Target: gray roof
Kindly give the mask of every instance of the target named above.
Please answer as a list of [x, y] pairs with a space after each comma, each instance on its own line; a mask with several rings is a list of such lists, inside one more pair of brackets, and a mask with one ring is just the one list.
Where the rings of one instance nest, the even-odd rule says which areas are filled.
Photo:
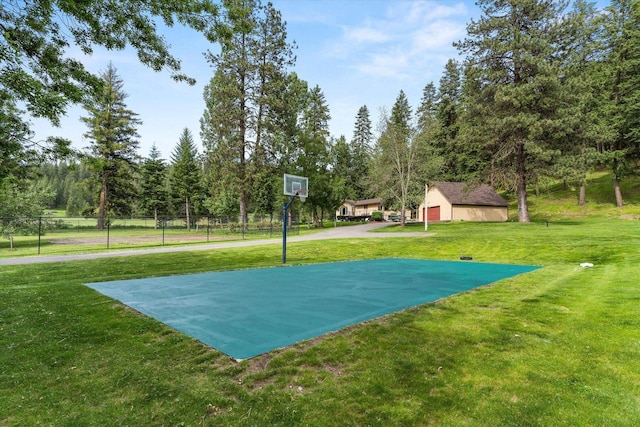
[[486, 184], [482, 184], [478, 186], [455, 182], [435, 182], [431, 185], [438, 189], [452, 205], [465, 205], [488, 206], [496, 206], [507, 207], [508, 203], [505, 199], [498, 195], [492, 187]]
[[359, 206], [373, 204], [378, 204], [382, 203], [382, 199], [380, 198], [372, 198], [374, 199], [370, 199], [360, 200], [355, 203], [355, 205]]

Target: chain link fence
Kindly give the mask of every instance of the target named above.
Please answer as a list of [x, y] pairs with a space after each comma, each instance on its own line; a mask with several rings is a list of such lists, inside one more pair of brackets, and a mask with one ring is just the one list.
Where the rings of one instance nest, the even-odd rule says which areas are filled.
[[[0, 219], [0, 229], [3, 239], [0, 243], [0, 252], [6, 254], [19, 251], [21, 255], [53, 253], [78, 252], [85, 250], [104, 250], [204, 243], [229, 240], [274, 238], [282, 237], [282, 222], [278, 221], [258, 219], [244, 223], [231, 221], [212, 217], [199, 217], [188, 222], [185, 217], [163, 217], [156, 219], [148, 217], [131, 217], [127, 218], [109, 217], [101, 221], [96, 217], [76, 217], [46, 216], [38, 217], [16, 217]], [[298, 219], [293, 217], [286, 232], [292, 235], [300, 234], [300, 225]], [[98, 228], [98, 223], [103, 223], [103, 229]]]

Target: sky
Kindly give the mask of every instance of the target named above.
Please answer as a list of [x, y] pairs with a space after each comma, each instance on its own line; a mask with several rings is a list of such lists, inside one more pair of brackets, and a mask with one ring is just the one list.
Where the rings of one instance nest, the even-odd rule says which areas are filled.
[[[312, 87], [318, 85], [324, 94], [330, 110], [330, 133], [336, 138], [343, 135], [350, 141], [358, 109], [364, 105], [368, 107], [374, 130], [383, 108], [390, 110], [400, 90], [404, 91], [415, 112], [426, 84], [433, 82], [437, 87], [446, 63], [450, 58], [461, 59], [453, 43], [466, 37], [466, 24], [479, 17], [479, 10], [473, 0], [271, 0], [286, 22], [289, 42], [295, 42], [296, 65], [289, 71], [294, 71]], [[214, 73], [203, 52], [217, 49], [195, 31], [182, 28], [171, 28], [162, 31], [176, 56], [181, 59], [184, 73], [198, 80], [195, 86], [174, 82], [166, 71], [157, 73], [139, 63], [134, 50], [108, 51], [98, 48], [90, 58], [71, 48], [70, 54], [81, 60], [90, 71], [103, 72], [111, 61], [124, 81], [127, 107], [138, 114], [143, 123], [138, 128], [141, 155], [147, 157], [154, 143], [164, 158], [169, 159], [184, 128], [189, 128], [199, 149], [202, 150], [199, 121], [204, 110], [203, 89]], [[79, 119], [87, 113], [78, 106], [68, 111], [59, 128], [53, 128], [45, 121], [32, 121], [37, 141], [52, 135], [71, 139], [75, 148], [82, 149], [91, 145], [82, 135], [88, 130]]]

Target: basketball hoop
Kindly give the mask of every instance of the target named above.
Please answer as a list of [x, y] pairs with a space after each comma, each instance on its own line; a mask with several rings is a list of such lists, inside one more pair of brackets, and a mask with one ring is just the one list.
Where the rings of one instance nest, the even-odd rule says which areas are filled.
[[283, 214], [282, 219], [283, 239], [282, 260], [283, 264], [286, 263], [286, 241], [288, 222], [288, 218], [287, 216], [289, 207], [297, 195], [303, 203], [305, 202], [308, 194], [308, 178], [289, 174], [284, 174], [283, 181], [284, 185], [283, 194], [290, 196], [289, 201], [283, 204]]

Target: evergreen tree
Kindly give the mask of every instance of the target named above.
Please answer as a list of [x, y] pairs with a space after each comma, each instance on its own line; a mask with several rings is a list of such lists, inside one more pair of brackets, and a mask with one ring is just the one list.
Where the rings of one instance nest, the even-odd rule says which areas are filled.
[[358, 188], [356, 183], [359, 178], [355, 173], [354, 168], [354, 159], [352, 155], [351, 147], [347, 144], [345, 136], [340, 136], [332, 145], [331, 172], [337, 177], [342, 178], [345, 184], [345, 190], [346, 198], [360, 198], [355, 194], [358, 194]]
[[468, 54], [466, 78], [472, 81], [467, 87], [473, 89], [466, 94], [467, 118], [481, 130], [476, 132], [477, 136], [484, 138], [485, 148], [492, 152], [491, 167], [500, 170], [504, 177], [509, 177], [510, 187], [516, 190], [518, 202], [518, 218], [520, 222], [530, 222], [527, 198], [527, 185], [533, 176], [548, 170], [558, 152], [560, 141], [565, 141], [566, 133], [572, 131], [566, 125], [560, 106], [566, 101], [567, 91], [563, 89], [561, 78], [566, 54], [565, 31], [571, 25], [566, 25], [565, 2], [555, 2], [544, 0], [512, 0], [507, 2], [496, 0], [479, 0], [478, 4], [482, 12], [481, 19], [471, 21], [467, 28], [468, 38], [457, 45], [461, 52]]
[[606, 85], [606, 90], [609, 97], [608, 107], [606, 113], [614, 129], [614, 136], [610, 144], [607, 144], [605, 152], [607, 161], [611, 166], [614, 176], [614, 190], [617, 207], [623, 207], [623, 200], [619, 181], [625, 176], [637, 172], [637, 161], [640, 157], [640, 75], [638, 71], [640, 67], [640, 0], [612, 0], [610, 6], [606, 8], [605, 21], [605, 43], [606, 55], [605, 59]]
[[141, 207], [145, 214], [152, 213], [157, 227], [159, 214], [166, 214], [168, 206], [168, 197], [166, 189], [167, 167], [164, 161], [160, 156], [161, 155], [155, 144], [153, 144], [148, 158], [144, 159], [141, 169]]
[[369, 164], [370, 164], [373, 139], [372, 124], [370, 119], [369, 110], [365, 104], [358, 111], [354, 127], [354, 131], [350, 146], [351, 170], [349, 185], [353, 188], [354, 192], [353, 196], [357, 199], [364, 199], [367, 195], [367, 188], [366, 181], [369, 171]]
[[[301, 117], [299, 144], [300, 153], [297, 157], [297, 169], [305, 176], [309, 178], [309, 195], [304, 207], [312, 212], [314, 226], [320, 225], [324, 211], [335, 209], [341, 203], [343, 198], [335, 195], [344, 193], [344, 186], [335, 185], [333, 177], [329, 175], [330, 153], [330, 146], [328, 125], [330, 118], [330, 112], [324, 95], [319, 87], [315, 86], [308, 93], [307, 101]], [[338, 202], [334, 202], [337, 198], [341, 198]]]
[[197, 214], [197, 208], [202, 198], [201, 183], [201, 168], [199, 163], [198, 154], [192, 135], [189, 129], [185, 128], [182, 133], [178, 142], [171, 155], [172, 168], [171, 181], [171, 187], [174, 197], [180, 200], [183, 212], [186, 218], [186, 226], [189, 231], [192, 225], [193, 214]]
[[433, 123], [437, 120], [437, 114], [438, 110], [437, 101], [437, 94], [435, 86], [432, 81], [424, 87], [420, 105], [416, 112], [418, 131], [423, 131], [433, 127]]
[[444, 164], [442, 154], [437, 148], [437, 144], [441, 135], [441, 129], [437, 114], [438, 110], [436, 88], [432, 82], [427, 84], [423, 90], [423, 95], [416, 113], [417, 126], [416, 131], [415, 138], [419, 140], [417, 144], [420, 150], [419, 156], [420, 160], [418, 173], [416, 175], [419, 182], [424, 184], [437, 179], [442, 179], [446, 176], [443, 172], [444, 168]]
[[436, 139], [436, 147], [438, 152], [446, 161], [443, 168], [443, 178], [452, 181], [468, 181], [473, 171], [469, 169], [475, 166], [475, 153], [472, 149], [472, 146], [461, 141], [459, 137], [461, 122], [460, 116], [462, 84], [460, 64], [451, 58], [447, 63], [439, 84], [436, 107], [436, 115], [439, 127], [438, 135]]
[[572, 132], [567, 134], [567, 139], [561, 156], [554, 166], [553, 177], [578, 187], [578, 205], [586, 204], [586, 193], [587, 175], [593, 168], [599, 159], [597, 150], [599, 146], [610, 144], [614, 136], [613, 128], [603, 113], [606, 109], [607, 100], [604, 88], [604, 64], [599, 60], [602, 58], [601, 31], [602, 16], [597, 13], [593, 4], [580, 0], [575, 2], [567, 22], [574, 26], [567, 34], [571, 37], [567, 41], [570, 57], [564, 70], [563, 85], [569, 94], [568, 100], [562, 108]]
[[286, 84], [286, 69], [294, 63], [292, 48], [286, 41], [286, 27], [279, 14], [270, 3], [263, 7], [258, 0], [231, 0], [224, 2], [225, 10], [222, 19], [233, 33], [222, 41], [222, 48], [219, 54], [209, 53], [208, 58], [215, 70], [214, 78], [205, 90], [206, 108], [201, 123], [203, 141], [207, 151], [216, 157], [212, 163], [224, 171], [224, 175], [232, 177], [224, 184], [233, 185], [233, 192], [238, 193], [241, 219], [246, 222], [252, 193], [254, 177], [258, 176], [275, 155], [273, 147], [279, 116], [285, 107], [281, 94]]
[[89, 165], [100, 185], [98, 201], [98, 228], [103, 230], [105, 217], [112, 213], [118, 215], [127, 215], [131, 213], [133, 204], [137, 197], [135, 186], [131, 185], [134, 180], [134, 170], [136, 166], [136, 152], [139, 144], [137, 140], [138, 136], [136, 126], [141, 123], [136, 114], [127, 108], [125, 101], [127, 95], [123, 90], [123, 82], [112, 64], [107, 69], [102, 75], [104, 81], [103, 92], [90, 103], [85, 106], [89, 116], [81, 118], [89, 129], [84, 135], [91, 143], [89, 158]]

